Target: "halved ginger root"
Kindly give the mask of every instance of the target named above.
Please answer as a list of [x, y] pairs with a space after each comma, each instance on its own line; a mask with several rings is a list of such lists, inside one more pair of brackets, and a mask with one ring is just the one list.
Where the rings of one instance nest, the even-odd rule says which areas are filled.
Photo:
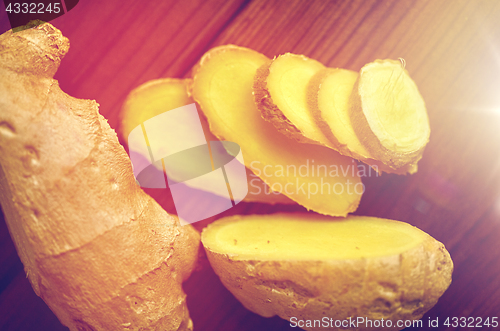
[[[441, 243], [419, 229], [402, 222], [371, 217], [351, 216], [344, 218], [334, 218], [308, 213], [280, 213], [267, 215], [233, 216], [218, 220], [203, 230], [202, 241], [211, 265], [223, 283], [246, 308], [265, 317], [277, 315], [307, 330], [318, 330], [303, 322], [309, 320], [355, 320], [384, 320], [386, 329], [403, 329], [395, 327], [397, 320], [417, 320], [434, 305], [450, 284], [453, 264], [449, 254]], [[341, 328], [349, 330], [379, 330], [380, 326], [371, 328], [359, 323], [357, 328]], [[320, 330], [337, 330], [336, 325], [332, 324]]]
[[351, 97], [350, 117], [355, 132], [362, 144], [374, 158], [395, 169], [407, 166], [412, 167], [421, 159], [424, 148], [429, 140], [430, 128], [425, 104], [414, 82], [409, 76], [402, 62], [391, 60], [377, 60], [362, 67]]
[[193, 270], [198, 255], [199, 235], [190, 225], [181, 226], [177, 218], [170, 216], [150, 197], [137, 186], [130, 162], [115, 133], [100, 114], [96, 101], [75, 99], [61, 91], [56, 80], [52, 78], [69, 47], [68, 40], [51, 24], [42, 24], [14, 34], [10, 31], [0, 36], [0, 200], [9, 230], [34, 291], [42, 298], [62, 322], [72, 330], [193, 330], [181, 284]]
[[336, 152], [319, 145], [303, 144], [288, 138], [277, 131], [273, 125], [263, 120], [253, 100], [252, 87], [255, 74], [258, 68], [267, 63], [269, 59], [260, 53], [246, 48], [230, 45], [217, 47], [207, 52], [193, 69], [193, 83], [191, 93], [194, 99], [201, 107], [209, 122], [211, 131], [219, 138], [237, 143], [242, 149], [245, 165], [270, 186], [273, 191], [279, 191], [300, 204], [319, 213], [336, 216], [343, 216], [357, 209], [363, 190], [363, 186], [358, 175], [356, 164], [349, 158], [341, 156]]
[[318, 126], [333, 145], [333, 148], [343, 154], [364, 162], [380, 172], [395, 173], [403, 174], [408, 173], [413, 173], [417, 171], [417, 165], [405, 165], [398, 169], [394, 169], [375, 159], [361, 142], [355, 132], [349, 115], [350, 107], [350, 97], [359, 75], [358, 73], [350, 70], [334, 68], [324, 68], [315, 74], [308, 83], [308, 100], [311, 113]]
[[[193, 99], [188, 95], [187, 88], [191, 81], [190, 79], [163, 78], [149, 81], [134, 89], [128, 96], [123, 106], [121, 113], [120, 131], [123, 141], [127, 143], [131, 131], [145, 121], [170, 110], [194, 103]], [[241, 180], [241, 183], [231, 183], [237, 186], [248, 185], [249, 189], [248, 193], [243, 201], [250, 202], [259, 202], [271, 204], [295, 204], [292, 200], [281, 194], [272, 192], [266, 184], [256, 176], [247, 167], [247, 179], [234, 176], [232, 180]], [[200, 172], [200, 157], [196, 159], [196, 153], [186, 155], [195, 157], [191, 162], [182, 162], [170, 164], [169, 175], [173, 181], [179, 181], [183, 178], [192, 178]], [[206, 141], [217, 141], [218, 139], [211, 133], [205, 116], [200, 112], [199, 117]], [[205, 183], [204, 187], [196, 187], [201, 190], [207, 190], [209, 186], [217, 186], [217, 184], [210, 185]], [[155, 146], [160, 146], [168, 142], [163, 142], [155, 143], [148, 140], [148, 144], [154, 143]], [[183, 136], [183, 139], [189, 138], [191, 136]], [[217, 189], [213, 193], [218, 194]]]
[[323, 64], [306, 56], [286, 53], [263, 65], [257, 71], [253, 88], [255, 97], [255, 101], [264, 119], [270, 122], [283, 134], [300, 142], [314, 143], [331, 147], [332, 143], [322, 132], [309, 109], [307, 98], [307, 86], [311, 78], [319, 71], [325, 68]]

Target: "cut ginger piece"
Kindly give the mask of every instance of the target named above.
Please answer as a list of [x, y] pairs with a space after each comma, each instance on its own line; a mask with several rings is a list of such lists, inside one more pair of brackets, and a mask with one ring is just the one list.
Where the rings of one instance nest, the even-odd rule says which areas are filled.
[[267, 63], [258, 69], [255, 77], [254, 90], [255, 100], [263, 118], [270, 122], [283, 134], [300, 142], [319, 144], [332, 147], [331, 143], [318, 126], [308, 106], [307, 86], [311, 78], [319, 71], [325, 68], [323, 64], [306, 56], [286, 53]]
[[[162, 78], [149, 81], [134, 89], [127, 98], [122, 108], [120, 126], [121, 137], [124, 142], [128, 142], [129, 135], [133, 129], [150, 119], [167, 111], [194, 103], [193, 99], [188, 95], [187, 88], [191, 79]], [[272, 204], [295, 204], [292, 200], [281, 194], [271, 191], [269, 187], [257, 177], [247, 168], [248, 184], [246, 179], [235, 176], [232, 180], [239, 180], [243, 181], [233, 184], [238, 186], [249, 185], [248, 193], [243, 201], [248, 202], [258, 202]], [[175, 181], [180, 181], [198, 176], [205, 172], [205, 168], [200, 164], [205, 156], [202, 149], [193, 150], [189, 153], [185, 153], [181, 157], [177, 157], [176, 162], [167, 163], [169, 177]], [[209, 131], [208, 124], [204, 115], [200, 112], [199, 117], [206, 141], [215, 141], [219, 140]], [[205, 191], [210, 191], [217, 195], [220, 190], [210, 190], [210, 187], [216, 187], [216, 183], [212, 184], [205, 182], [200, 186], [195, 188]], [[217, 149], [212, 146], [210, 153], [218, 153], [217, 157], [221, 159], [228, 159], [220, 153], [228, 154], [225, 150]], [[150, 146], [162, 146], [161, 142], [154, 143], [149, 135], [148, 142]], [[163, 171], [162, 163], [154, 162], [159, 171]], [[148, 152], [139, 149], [134, 152], [144, 154]], [[183, 139], [191, 137], [183, 135]], [[178, 123], [180, 128], [182, 123]], [[144, 155], [145, 160], [148, 155]], [[190, 185], [194, 185], [191, 180]]]
[[[344, 218], [335, 218], [309, 213], [276, 213], [278, 214], [236, 216], [226, 217], [211, 224], [202, 231], [202, 242], [212, 267], [228, 290], [248, 309], [264, 317], [279, 316], [287, 320], [321, 320], [326, 317], [330, 320], [357, 320], [361, 318], [372, 320], [393, 320], [393, 330], [397, 320], [417, 320], [435, 304], [451, 283], [453, 263], [444, 245], [417, 228], [403, 222], [373, 217], [351, 216]], [[325, 326], [325, 330], [339, 330], [333, 325]], [[380, 327], [366, 327], [366, 330], [378, 330]], [[318, 330], [313, 327], [305, 327], [306, 330]]]
[[120, 131], [122, 140], [127, 143], [130, 132], [145, 121], [167, 111], [193, 103], [193, 101], [186, 92], [186, 88], [188, 81], [184, 79], [168, 78], [162, 78], [149, 81], [132, 90], [128, 96], [122, 108], [120, 115], [121, 119], [120, 124]]
[[257, 69], [270, 61], [267, 57], [253, 50], [232, 45], [215, 47], [207, 52], [193, 69], [193, 84], [190, 90], [194, 99], [201, 107], [209, 122], [211, 131], [219, 138], [234, 142], [241, 147], [245, 164], [273, 190], [280, 192], [307, 208], [326, 215], [343, 216], [357, 209], [363, 191], [363, 187], [354, 161], [322, 146], [300, 143], [278, 132], [274, 126], [263, 119], [253, 99], [252, 86]]
[[350, 97], [356, 82], [359, 76], [357, 72], [345, 69], [331, 68], [326, 68], [321, 70], [310, 80], [308, 88], [308, 99], [310, 108], [313, 116], [318, 126], [329, 140], [333, 143], [334, 149], [345, 155], [350, 156], [364, 162], [380, 172], [404, 174], [417, 172], [417, 165], [406, 165], [398, 169], [394, 169], [375, 159], [361, 142], [355, 132], [349, 115]]
[[395, 169], [407, 166], [415, 166], [422, 156], [423, 151], [429, 140], [430, 130], [428, 117], [424, 101], [415, 83], [409, 76], [403, 65], [404, 61], [386, 60], [377, 60], [364, 66], [361, 70], [351, 96], [350, 118], [354, 129], [362, 144], [374, 158]]

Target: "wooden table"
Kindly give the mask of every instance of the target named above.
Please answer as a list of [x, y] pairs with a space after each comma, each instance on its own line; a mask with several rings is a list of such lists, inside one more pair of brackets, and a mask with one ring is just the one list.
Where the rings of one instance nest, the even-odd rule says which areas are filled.
[[[80, 98], [96, 99], [112, 127], [117, 128], [117, 116], [124, 98], [131, 89], [151, 79], [163, 77], [184, 77], [204, 52], [213, 46], [230, 43], [252, 48], [270, 57], [287, 52], [305, 54], [329, 66], [359, 70], [364, 64], [379, 58], [405, 58], [408, 71], [417, 84], [427, 104], [432, 134], [417, 174], [410, 176], [385, 175], [363, 179], [367, 189], [356, 214], [398, 219], [417, 226], [445, 244], [456, 264], [452, 284], [436, 306], [423, 317], [425, 327], [429, 318], [443, 321], [448, 317], [500, 317], [500, 2], [471, 0], [359, 1], [290, 1], [268, 0], [244, 1], [196, 0], [176, 1], [82, 0], [71, 12], [51, 22], [71, 40], [71, 48], [56, 76], [65, 92]], [[185, 285], [191, 315], [197, 331], [296, 330], [279, 318], [263, 318], [248, 311], [224, 288], [216, 276], [206, 264]], [[0, 229], [0, 330], [61, 330], [65, 329], [31, 289], [2, 217]], [[226, 213], [262, 213], [301, 208], [242, 203]], [[2, 13], [0, 26], [4, 32], [9, 24]]]

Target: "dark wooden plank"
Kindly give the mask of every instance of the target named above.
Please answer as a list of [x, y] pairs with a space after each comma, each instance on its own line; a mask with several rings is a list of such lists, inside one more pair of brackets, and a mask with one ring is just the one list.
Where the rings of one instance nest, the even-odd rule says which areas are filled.
[[3, 331], [17, 331], [24, 330], [28, 331], [45, 330], [59, 331], [68, 330], [68, 328], [64, 327], [41, 299], [34, 292], [24, 273], [20, 272], [0, 295], [0, 305], [1, 309], [0, 318], [0, 329]]
[[[77, 97], [97, 99], [112, 126], [116, 127], [118, 110], [121, 102], [130, 89], [149, 79], [165, 76], [183, 77], [195, 61], [211, 46], [232, 43], [253, 48], [271, 57], [286, 52], [305, 54], [330, 66], [359, 70], [362, 65], [375, 59], [403, 57], [427, 104], [432, 128], [431, 140], [417, 174], [410, 176], [383, 175], [363, 178], [367, 189], [357, 213], [403, 220], [421, 228], [448, 246], [455, 263], [454, 281], [440, 301], [424, 318], [469, 317], [490, 317], [500, 315], [500, 246], [496, 240], [500, 235], [500, 74], [500, 4], [496, 1], [408, 1], [293, 1], [211, 2], [191, 1], [136, 4], [130, 1], [104, 3], [88, 0], [78, 5], [71, 13], [53, 22], [71, 39], [72, 47], [57, 76], [64, 90]], [[197, 330], [296, 330], [279, 318], [266, 319], [249, 312], [227, 291], [205, 261], [185, 285], [190, 311]], [[241, 204], [222, 215], [238, 213], [266, 213], [283, 209], [259, 204]], [[49, 326], [33, 319], [27, 330], [51, 330]], [[12, 319], [28, 319], [21, 309], [9, 309]], [[17, 279], [5, 288], [24, 290], [27, 283]], [[0, 317], [7, 301], [3, 299], [6, 291], [0, 295]], [[169, 206], [168, 196], [157, 196], [164, 206]], [[12, 248], [3, 261], [10, 261]], [[200, 228], [210, 220], [196, 225]]]
[[2, 293], [4, 289], [8, 287], [17, 274], [23, 271], [23, 267], [17, 255], [15, 247], [10, 237], [6, 224], [3, 219], [0, 222], [0, 289], [0, 293]]
[[126, 96], [131, 89], [151, 79], [167, 76], [172, 77], [179, 77], [187, 72], [219, 32], [245, 4], [244, 0], [228, 1], [215, 0], [209, 1], [190, 1], [182, 2], [171, 0], [158, 2], [118, 1], [83, 1], [69, 13], [53, 21], [54, 25], [60, 29], [70, 40], [72, 46], [56, 77], [64, 91], [76, 97], [99, 100], [101, 113], [108, 118], [111, 126], [116, 128], [117, 114]]

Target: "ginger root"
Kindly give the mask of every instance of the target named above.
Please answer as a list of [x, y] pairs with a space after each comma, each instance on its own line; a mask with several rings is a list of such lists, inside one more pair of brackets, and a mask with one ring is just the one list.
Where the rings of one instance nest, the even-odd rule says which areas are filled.
[[56, 80], [52, 78], [69, 47], [68, 40], [51, 24], [44, 24], [17, 33], [7, 32], [0, 37], [0, 201], [13, 241], [34, 290], [70, 330], [117, 330], [125, 328], [136, 330], [193, 330], [181, 284], [192, 273], [198, 253], [199, 235], [190, 225], [181, 226], [178, 219], [169, 215], [136, 184], [129, 158], [105, 119], [98, 112], [98, 105], [95, 101], [75, 99], [61, 91]]

